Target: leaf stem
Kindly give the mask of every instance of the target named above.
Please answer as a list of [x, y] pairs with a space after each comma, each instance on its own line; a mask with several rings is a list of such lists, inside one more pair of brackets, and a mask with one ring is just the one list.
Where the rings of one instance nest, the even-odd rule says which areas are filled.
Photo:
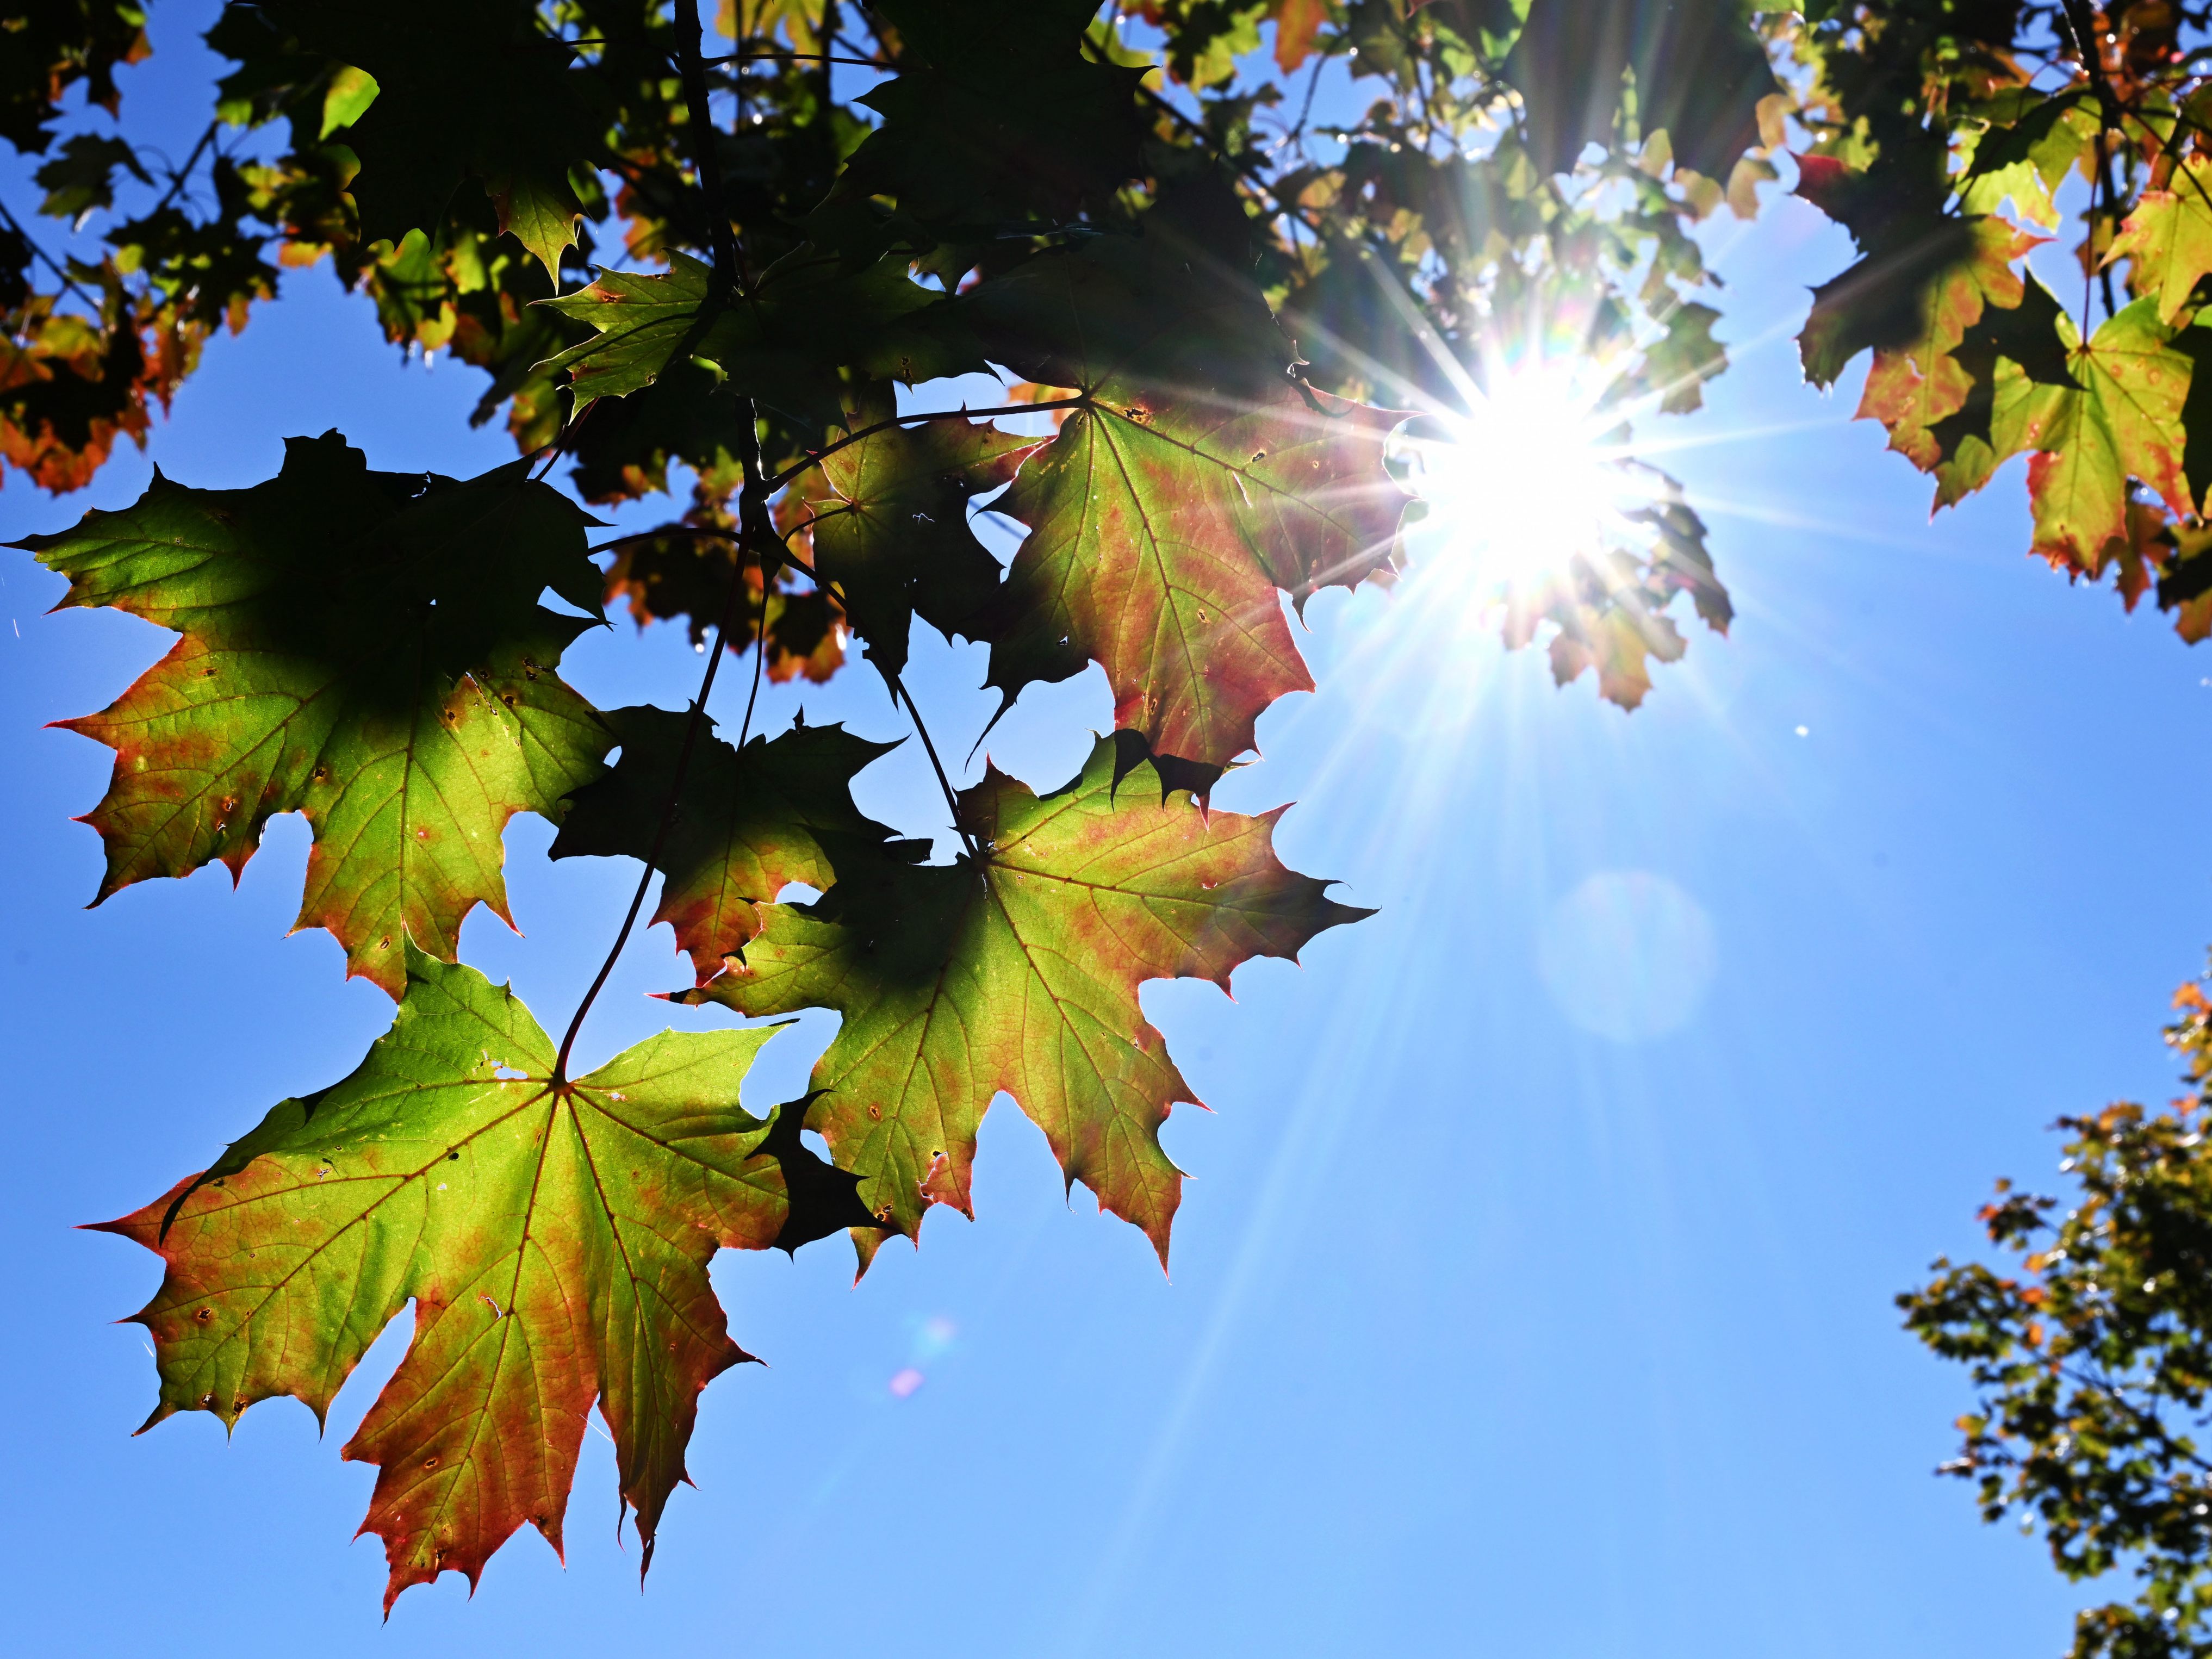
[[[680, 806], [683, 786], [705, 720], [705, 710], [725, 650], [725, 645], [745, 582], [745, 547], [741, 538], [738, 558], [702, 681], [690, 713], [666, 801], [639, 881], [615, 940], [576, 1010], [563, 1036], [553, 1069], [550, 1085], [557, 1090], [565, 1085], [570, 1054], [583, 1024], [627, 944], [659, 864]], [[763, 583], [763, 617], [765, 614], [765, 586]]]
[[884, 672], [896, 699], [903, 702], [937, 779], [951, 817], [953, 827], [971, 854], [980, 862], [983, 857], [981, 846], [964, 822], [957, 797], [916, 703], [898, 673], [884, 668]]

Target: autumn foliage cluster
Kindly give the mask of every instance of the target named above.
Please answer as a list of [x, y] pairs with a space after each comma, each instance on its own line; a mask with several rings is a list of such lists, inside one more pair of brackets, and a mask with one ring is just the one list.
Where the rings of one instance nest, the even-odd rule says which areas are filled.
[[[321, 1412], [380, 1329], [412, 1303], [413, 1346], [345, 1453], [380, 1466], [368, 1524], [386, 1544], [391, 1591], [483, 1564], [525, 1522], [556, 1543], [587, 1414], [605, 1413], [647, 1557], [707, 1382], [742, 1358], [705, 1273], [715, 1250], [915, 1236], [933, 1205], [966, 1209], [978, 1121], [1000, 1092], [1040, 1124], [1066, 1171], [1166, 1252], [1181, 1184], [1158, 1127], [1192, 1093], [1136, 1000], [1147, 978], [1213, 979], [1357, 916], [1271, 852], [1271, 822], [1205, 807], [1277, 699], [1313, 687], [1291, 619], [1321, 589], [1395, 580], [1422, 534], [1399, 447], [1533, 366], [1572, 365], [1642, 505], [1498, 576], [1490, 597], [1503, 635], [1630, 708], [1686, 645], [1680, 623], [1732, 619], [1693, 505], [1632, 453], [1638, 422], [1692, 410], [1726, 358], [1698, 227], [1793, 185], [1849, 232], [1858, 256], [1814, 295], [1801, 350], [1819, 386], [1868, 361], [1862, 409], [1951, 503], [2025, 456], [2038, 556], [2212, 632], [2212, 83], [2201, 76], [2202, 9], [2160, 1], [1813, 0], [1800, 10], [1603, 0], [256, 0], [228, 6], [206, 36], [225, 66], [204, 132], [181, 159], [137, 138], [118, 73], [149, 51], [137, 0], [60, 0], [0, 21], [0, 126], [77, 252], [0, 210], [0, 459], [47, 491], [73, 491], [149, 427], [209, 349], [291, 283], [333, 279], [366, 295], [394, 346], [482, 372], [476, 421], [504, 422], [519, 459], [472, 480], [384, 471], [335, 432], [293, 439], [278, 476], [237, 490], [158, 478], [139, 502], [24, 542], [82, 605], [120, 608], [175, 632], [169, 653], [77, 730], [113, 750], [100, 892], [250, 857], [272, 816], [299, 812], [313, 833], [301, 914], [398, 1003], [392, 1030], [341, 1082], [274, 1108], [208, 1168], [113, 1225], [167, 1263], [150, 1307], [164, 1415], [292, 1395]], [[597, 982], [555, 1036], [456, 954], [473, 907], [507, 915], [501, 832], [525, 811], [559, 824], [552, 856], [628, 857], [644, 866], [617, 953], [652, 892], [694, 972], [672, 999], [762, 1017], [823, 1007], [842, 1020], [805, 1097], [758, 1119], [737, 1103], [761, 1030], [665, 1033], [581, 1078], [568, 1064]], [[834, 726], [719, 735], [704, 709], [721, 669], [824, 681], [861, 655], [939, 757], [903, 678], [914, 623], [981, 646], [1002, 701], [1100, 665], [1115, 727], [1066, 787], [1045, 793], [997, 772], [944, 799], [955, 857], [860, 812], [850, 784], [883, 749]], [[561, 678], [562, 653], [613, 605], [714, 643], [690, 708], [594, 708]], [[675, 492], [659, 529], [596, 544], [589, 509]], [[1005, 387], [990, 408], [946, 407], [931, 383], [983, 374]], [[984, 505], [1021, 532], [1004, 567], [970, 523]], [[2008, 1429], [1984, 1428], [1971, 1456], [2000, 1470]], [[1948, 1332], [1964, 1281], [1914, 1314]], [[2100, 1147], [2149, 1132], [2111, 1118]]]

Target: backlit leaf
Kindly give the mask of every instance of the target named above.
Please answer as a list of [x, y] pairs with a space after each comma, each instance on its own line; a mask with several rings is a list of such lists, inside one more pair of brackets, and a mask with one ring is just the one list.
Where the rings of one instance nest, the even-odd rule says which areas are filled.
[[2138, 289], [2155, 293], [2159, 321], [2170, 327], [2190, 306], [2197, 284], [2212, 269], [2212, 161], [2191, 156], [2177, 171], [2171, 189], [2143, 191], [2105, 258], [2108, 265], [2124, 258], [2136, 262]]
[[851, 860], [818, 904], [769, 907], [740, 964], [678, 1001], [717, 1001], [751, 1015], [834, 1007], [844, 1021], [814, 1073], [808, 1126], [823, 1133], [838, 1164], [861, 1176], [861, 1200], [888, 1225], [912, 1235], [930, 1203], [948, 1202], [967, 1212], [976, 1129], [994, 1096], [1003, 1089], [1044, 1132], [1070, 1181], [1082, 1180], [1105, 1208], [1143, 1228], [1164, 1260], [1182, 1176], [1159, 1145], [1158, 1130], [1175, 1103], [1195, 1099], [1137, 1002], [1143, 980], [1174, 976], [1208, 978], [1226, 988], [1237, 965], [1260, 954], [1291, 957], [1319, 931], [1365, 915], [1326, 898], [1324, 884], [1285, 869], [1269, 847], [1275, 817], [1200, 812], [1183, 793], [1164, 796], [1149, 763], [1116, 781], [1116, 743], [1103, 739], [1068, 787], [1042, 798], [994, 769], [961, 798], [961, 819], [983, 850], [945, 866]]
[[1027, 684], [1066, 678], [1094, 659], [1105, 666], [1115, 700], [1115, 726], [1143, 734], [1155, 753], [1218, 768], [1254, 745], [1256, 716], [1284, 693], [1312, 688], [1279, 602], [1279, 588], [1302, 599], [1325, 585], [1352, 586], [1389, 566], [1404, 497], [1382, 469], [1382, 444], [1403, 416], [1319, 394], [1291, 376], [1291, 349], [1250, 283], [1160, 237], [1097, 239], [1079, 255], [1043, 256], [971, 295], [994, 357], [1035, 382], [1076, 388], [1088, 401], [1067, 415], [1053, 441], [1028, 460], [997, 509], [1030, 526], [998, 602], [988, 681], [1011, 700]]
[[367, 76], [375, 89], [348, 82], [337, 105], [325, 105], [325, 125], [351, 110], [341, 137], [361, 166], [348, 188], [357, 205], [362, 240], [401, 242], [411, 228], [434, 234], [465, 183], [479, 187], [496, 211], [499, 229], [514, 233], [555, 276], [582, 206], [569, 179], [571, 167], [588, 168], [600, 161], [605, 101], [602, 84], [538, 25], [535, 8], [520, 0], [389, 0], [374, 6], [321, 4], [311, 0], [263, 0], [262, 9], [311, 48]]
[[738, 391], [799, 417], [832, 424], [842, 413], [842, 365], [882, 380], [921, 380], [984, 368], [970, 346], [933, 325], [952, 314], [944, 295], [910, 280], [904, 260], [886, 258], [854, 273], [830, 258], [804, 249], [769, 270], [747, 295], [717, 296], [708, 265], [682, 253], [673, 254], [665, 276], [607, 271], [588, 288], [543, 303], [598, 331], [598, 337], [550, 358], [543, 368], [569, 372], [580, 409], [599, 398], [623, 396], [649, 385], [672, 363], [690, 360], [709, 365]]
[[2156, 321], [2156, 301], [2148, 298], [2131, 304], [2103, 324], [2087, 347], [2075, 346], [2069, 362], [2082, 391], [2045, 387], [2024, 418], [2024, 446], [2037, 451], [2030, 465], [2029, 486], [2039, 554], [2091, 574], [2102, 569], [2107, 544], [2127, 541], [2128, 480], [2133, 477], [2157, 493], [2177, 515], [2194, 512], [2184, 471], [2179, 417], [2191, 379], [2192, 361], [2171, 347], [2169, 332]]
[[[954, 420], [879, 429], [830, 454], [800, 481], [816, 575], [840, 592], [854, 630], [867, 643], [869, 658], [891, 676], [904, 668], [912, 617], [916, 614], [945, 635], [970, 629], [1000, 585], [1001, 568], [979, 542], [968, 520], [969, 500], [1004, 485], [1041, 440], [1004, 434], [986, 423]], [[859, 433], [894, 413], [888, 386], [848, 407], [846, 425]]]
[[219, 859], [238, 875], [272, 815], [300, 811], [314, 833], [299, 927], [326, 927], [347, 950], [348, 969], [400, 994], [406, 940], [451, 961], [463, 918], [480, 902], [507, 920], [501, 836], [519, 810], [558, 818], [562, 797], [597, 775], [610, 739], [591, 708], [555, 675], [563, 649], [592, 622], [540, 607], [545, 587], [596, 617], [599, 574], [585, 556], [585, 515], [516, 463], [470, 482], [375, 472], [336, 433], [290, 441], [280, 476], [245, 490], [195, 490], [159, 477], [132, 507], [91, 514], [74, 530], [21, 542], [71, 583], [64, 605], [116, 607], [181, 634], [173, 649], [105, 712], [63, 723], [118, 751], [109, 790], [88, 819], [106, 842], [108, 867], [94, 902], [148, 876], [181, 876]]
[[385, 1540], [390, 1576], [386, 1601], [450, 1569], [477, 1583], [487, 1559], [525, 1522], [558, 1548], [580, 1447], [595, 1404], [614, 1435], [622, 1504], [635, 1511], [646, 1565], [665, 1500], [680, 1480], [701, 1391], [715, 1375], [749, 1357], [730, 1338], [706, 1269], [717, 1248], [766, 1249], [786, 1231], [786, 1170], [804, 1148], [767, 1149], [770, 1127], [738, 1107], [738, 1085], [771, 1029], [654, 1036], [574, 1084], [552, 1084], [553, 1045], [511, 990], [408, 949], [404, 996], [387, 1035], [334, 1087], [280, 1103], [214, 1167], [106, 1228], [160, 1253], [167, 1266], [161, 1288], [136, 1318], [155, 1338], [161, 1394], [147, 1426], [182, 1411], [210, 1411], [228, 1426], [255, 1401], [289, 1395], [322, 1417], [369, 1345], [411, 1299], [416, 1323], [407, 1353], [343, 1454], [380, 1467], [364, 1527]]
[[[871, 743], [836, 726], [797, 726], [772, 740], [754, 737], [741, 752], [711, 734], [711, 722], [702, 722], [658, 865], [665, 876], [654, 921], [672, 924], [678, 948], [690, 954], [701, 984], [714, 977], [760, 928], [757, 907], [775, 899], [788, 883], [827, 890], [836, 878], [827, 843], [879, 844], [892, 832], [860, 814], [849, 794], [852, 777], [895, 745]], [[613, 710], [604, 717], [623, 749], [610, 774], [577, 792], [550, 852], [553, 858], [592, 854], [647, 858], [657, 844], [690, 715], [647, 707]]]
[[1135, 100], [1143, 70], [1099, 62], [1084, 50], [1084, 33], [1097, 9], [1095, 0], [965, 0], [952, 7], [925, 0], [877, 0], [876, 10], [897, 30], [902, 50], [899, 74], [860, 99], [884, 119], [854, 152], [831, 195], [833, 204], [891, 195], [904, 218], [937, 229], [991, 234], [1001, 222], [1070, 218], [1086, 204], [1103, 204], [1121, 183], [1141, 172], [1139, 148], [1146, 129]]
[[686, 522], [623, 542], [606, 574], [607, 601], [624, 600], [641, 630], [651, 621], [684, 621], [694, 647], [702, 647], [726, 616], [733, 578], [743, 584], [735, 617], [725, 635], [728, 649], [737, 654], [765, 640], [767, 678], [778, 684], [802, 677], [817, 684], [831, 678], [845, 662], [848, 635], [842, 609], [831, 595], [811, 587], [787, 566], [764, 591], [758, 563], [748, 558], [741, 571], [733, 539], [690, 533], [696, 527]]

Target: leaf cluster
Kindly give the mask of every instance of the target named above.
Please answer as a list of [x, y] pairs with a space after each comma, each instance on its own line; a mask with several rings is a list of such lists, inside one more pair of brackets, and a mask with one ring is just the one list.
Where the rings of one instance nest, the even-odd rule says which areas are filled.
[[1938, 1354], [1967, 1366], [1980, 1400], [1960, 1421], [1961, 1451], [1942, 1472], [1973, 1483], [1986, 1521], [2016, 1516], [2024, 1529], [2040, 1528], [2060, 1571], [2081, 1580], [2126, 1568], [2140, 1585], [2134, 1600], [2089, 1608], [2077, 1620], [2075, 1659], [2212, 1654], [2212, 1470], [2204, 1440], [2212, 1419], [2212, 1000], [2194, 983], [2179, 990], [2167, 1041], [2185, 1062], [2192, 1092], [2160, 1113], [2123, 1103], [2090, 1117], [2060, 1120], [2072, 1189], [2063, 1199], [2027, 1194], [2004, 1182], [1980, 1214], [1992, 1245], [2014, 1260], [2004, 1268], [1937, 1261], [1934, 1280], [1899, 1297], [1909, 1328]]
[[[1813, 140], [1799, 160], [1798, 191], [1849, 230], [1861, 258], [1818, 291], [1801, 343], [1808, 378], [1826, 386], [1862, 352], [1873, 355], [1858, 413], [1887, 428], [1893, 447], [1936, 479], [1938, 508], [1982, 488], [2008, 459], [2026, 457], [2035, 552], [2071, 579], [2094, 581], [2109, 574], [2130, 610], [2149, 592], [2192, 643], [2212, 628], [2203, 513], [2212, 479], [2212, 380], [2197, 373], [2212, 337], [2201, 316], [2212, 267], [2205, 8], [2164, 3], [1870, 3], [1819, 7], [1794, 43], [1805, 90], [1799, 118]], [[2081, 199], [2069, 271], [2030, 269], [2075, 198]]]
[[[1692, 409], [1725, 358], [1695, 227], [1715, 210], [1753, 211], [1788, 100], [1770, 65], [1783, 25], [1746, 9], [1506, 0], [1159, 0], [1108, 15], [1085, 0], [729, 0], [713, 46], [690, 0], [258, 1], [226, 9], [206, 38], [228, 66], [205, 132], [178, 162], [115, 120], [49, 133], [75, 80], [115, 112], [112, 68], [145, 48], [131, 10], [85, 4], [0, 40], [15, 141], [78, 258], [0, 225], [0, 453], [52, 490], [78, 488], [191, 374], [206, 340], [316, 269], [367, 296], [392, 343], [483, 372], [477, 422], [505, 416], [522, 459], [471, 480], [380, 471], [337, 433], [293, 440], [276, 477], [224, 491], [157, 477], [138, 502], [21, 544], [70, 582], [66, 605], [126, 610], [176, 634], [167, 654], [77, 730], [113, 750], [98, 902], [150, 878], [246, 863], [272, 816], [300, 812], [313, 834], [301, 915], [398, 1003], [391, 1031], [331, 1088], [278, 1104], [210, 1166], [111, 1226], [165, 1261], [149, 1307], [166, 1415], [293, 1395], [321, 1413], [377, 1334], [411, 1301], [413, 1345], [345, 1452], [380, 1466], [368, 1526], [386, 1541], [392, 1595], [452, 1569], [470, 1577], [523, 1524], [556, 1543], [586, 1415], [605, 1415], [647, 1556], [708, 1381], [743, 1358], [704, 1272], [716, 1249], [795, 1248], [844, 1229], [866, 1263], [939, 1204], [968, 1212], [979, 1122], [1002, 1093], [1042, 1127], [1063, 1170], [1167, 1255], [1182, 1182], [1160, 1126], [1194, 1095], [1138, 1002], [1148, 979], [1231, 977], [1361, 915], [1275, 858], [1273, 815], [1212, 811], [1206, 796], [1280, 697], [1314, 687], [1291, 623], [1316, 593], [1398, 576], [1408, 500], [1390, 465], [1407, 411], [1461, 409], [1533, 366], [1595, 365], [1610, 421]], [[1719, 629], [1731, 616], [1696, 513], [1663, 477], [1638, 511], [1496, 594], [1502, 633], [1631, 708], [1683, 645], [1674, 601]], [[459, 958], [474, 907], [507, 917], [502, 831], [525, 811], [558, 825], [551, 854], [635, 860], [636, 896], [559, 1037]], [[1114, 708], [1076, 778], [1047, 793], [996, 771], [957, 791], [904, 678], [915, 622], [980, 646], [1002, 702], [1100, 665]], [[669, 925], [692, 971], [669, 1000], [769, 1018], [823, 1008], [842, 1022], [803, 1098], [756, 1114], [738, 1093], [765, 1030], [664, 1035], [582, 1076], [569, 1062], [594, 1000], [640, 919]], [[938, 774], [956, 856], [860, 812], [853, 781], [887, 746], [833, 726], [721, 737], [708, 710], [724, 662], [750, 652], [753, 677], [826, 678], [864, 656]], [[2182, 398], [2169, 337], [2124, 312], [2052, 392], [1992, 392], [1990, 419], [2091, 434], [2133, 468], [2156, 443], [2112, 400]], [[709, 647], [690, 708], [596, 709], [562, 678], [562, 659], [617, 601]], [[2028, 304], [2011, 241], [1975, 231], [1978, 276], [1930, 327], [1955, 352]], [[586, 509], [684, 489], [690, 500], [658, 527], [594, 545]], [[1009, 387], [997, 408], [932, 408], [926, 383], [988, 373]], [[1315, 88], [1334, 66], [1370, 101], [1358, 120], [1317, 122]], [[1004, 567], [975, 527], [982, 502], [1021, 536]], [[1050, 433], [992, 423], [1047, 412]]]

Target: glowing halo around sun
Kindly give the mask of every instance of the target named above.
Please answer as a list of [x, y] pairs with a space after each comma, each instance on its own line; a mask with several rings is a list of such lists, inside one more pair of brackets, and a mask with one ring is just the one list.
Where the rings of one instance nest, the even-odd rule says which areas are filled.
[[1419, 538], [1487, 587], [1510, 589], [1543, 583], [1611, 547], [1639, 548], [1650, 542], [1650, 527], [1637, 516], [1663, 496], [1660, 477], [1632, 459], [1620, 410], [1570, 364], [1542, 362], [1498, 368], [1485, 389], [1466, 386], [1462, 410], [1417, 415], [1400, 428], [1389, 447], [1393, 471], [1423, 505]]

